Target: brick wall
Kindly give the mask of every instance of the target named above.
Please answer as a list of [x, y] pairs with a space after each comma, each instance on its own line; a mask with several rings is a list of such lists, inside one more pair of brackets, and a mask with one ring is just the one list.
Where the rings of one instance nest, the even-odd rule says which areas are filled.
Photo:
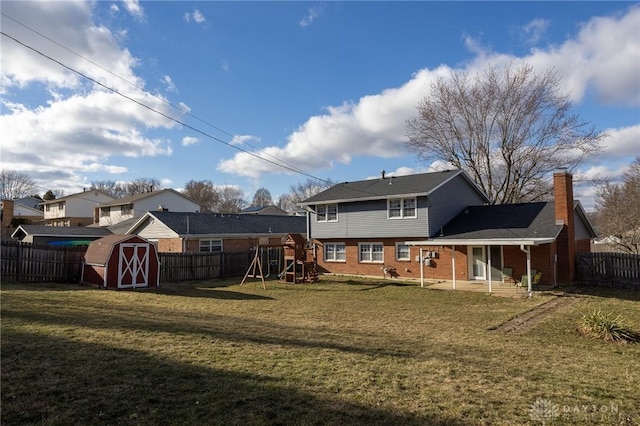
[[558, 261], [558, 282], [569, 284], [573, 282], [575, 273], [575, 256], [576, 250], [573, 199], [572, 174], [564, 172], [553, 174], [554, 182], [555, 221], [562, 221], [564, 225], [562, 230], [557, 239]]
[[[385, 266], [393, 268], [392, 276], [399, 278], [420, 278], [420, 264], [416, 259], [420, 252], [420, 248], [416, 246], [411, 246], [409, 260], [396, 260], [396, 242], [406, 242], [406, 239], [361, 239], [357, 240], [346, 240], [327, 241], [345, 243], [346, 247], [346, 262], [324, 262], [324, 247], [322, 242], [316, 240], [318, 268], [320, 272], [328, 273], [384, 277], [384, 273], [382, 269]], [[423, 271], [425, 279], [452, 279], [452, 252], [451, 247], [431, 246], [424, 246], [423, 251], [429, 251], [437, 253], [437, 257], [431, 260], [431, 265], [425, 265]], [[373, 263], [359, 262], [359, 242], [375, 242], [384, 244], [384, 263]], [[466, 246], [457, 246], [455, 259], [456, 263], [456, 278], [460, 280], [467, 280], [467, 265]]]

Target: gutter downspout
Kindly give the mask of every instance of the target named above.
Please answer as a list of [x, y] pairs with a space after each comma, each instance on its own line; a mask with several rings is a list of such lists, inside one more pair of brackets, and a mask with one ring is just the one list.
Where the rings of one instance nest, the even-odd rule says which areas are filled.
[[521, 244], [520, 246], [520, 250], [525, 253], [526, 253], [527, 257], [527, 285], [528, 297], [532, 298], [532, 286], [531, 265], [531, 250], [529, 246], [528, 245], [526, 250], [525, 246]]
[[423, 249], [421, 246], [419, 249], [420, 273], [420, 278], [421, 288], [424, 288], [424, 270], [423, 253]]

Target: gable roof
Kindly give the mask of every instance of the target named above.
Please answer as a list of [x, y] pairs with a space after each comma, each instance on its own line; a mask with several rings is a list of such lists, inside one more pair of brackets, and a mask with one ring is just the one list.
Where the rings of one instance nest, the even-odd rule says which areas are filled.
[[[95, 190], [88, 190], [64, 196], [47, 201], [42, 201], [43, 205], [49, 204], [53, 204], [73, 198], [82, 198], [82, 196], [93, 192], [95, 196], [96, 195], [103, 195], [112, 199], [114, 199], [114, 197], [102, 191], [94, 189]], [[95, 200], [89, 200], [93, 202]]]
[[45, 237], [101, 237], [111, 235], [111, 231], [105, 228], [89, 227], [60, 227], [40, 225], [19, 225], [17, 229], [11, 234], [12, 238], [23, 237], [27, 235], [31, 235]]
[[385, 199], [390, 197], [428, 195], [456, 177], [460, 175], [486, 199], [484, 194], [461, 169], [401, 176], [396, 176], [340, 183], [297, 204], [303, 206], [340, 202], [361, 201], [379, 199]]
[[114, 246], [120, 243], [132, 240], [135, 242], [147, 242], [144, 239], [135, 235], [107, 235], [90, 243], [84, 256], [84, 262], [88, 264], [100, 265], [104, 265], [112, 254]]
[[199, 205], [201, 204], [193, 200], [181, 193], [171, 188], [154, 191], [142, 193], [116, 199], [112, 201], [105, 203], [99, 204], [98, 207], [107, 207], [124, 205], [129, 204], [135, 204], [135, 202], [141, 200], [154, 197], [158, 195], [163, 193], [170, 192], [180, 196], [186, 200], [190, 201]]
[[205, 213], [174, 212], [147, 212], [126, 232], [129, 234], [133, 233], [151, 219], [157, 220], [161, 222], [179, 236], [208, 235], [255, 235], [301, 233], [306, 233], [306, 218], [302, 216], [260, 215]]

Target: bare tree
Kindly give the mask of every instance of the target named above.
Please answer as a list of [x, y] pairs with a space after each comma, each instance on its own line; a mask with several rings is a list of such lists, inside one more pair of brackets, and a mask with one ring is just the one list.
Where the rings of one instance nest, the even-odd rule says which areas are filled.
[[268, 206], [273, 205], [273, 200], [270, 191], [263, 187], [258, 189], [254, 195], [253, 200], [250, 206]]
[[10, 200], [12, 199], [26, 197], [35, 193], [38, 187], [28, 174], [14, 170], [6, 169], [0, 169], [0, 197], [4, 200]]
[[529, 64], [516, 67], [510, 64], [501, 69], [493, 67], [473, 77], [463, 72], [453, 73], [449, 80], [440, 77], [432, 86], [430, 94], [417, 105], [418, 115], [407, 121], [408, 146], [421, 158], [427, 161], [441, 160], [466, 171], [494, 204], [523, 202], [541, 199], [549, 193], [549, 174], [560, 168], [574, 169], [588, 156], [598, 152], [601, 141], [606, 135], [597, 131], [571, 111], [572, 105], [567, 95], [560, 94], [560, 80], [555, 70], [537, 74]]
[[211, 212], [216, 211], [220, 198], [220, 193], [210, 180], [205, 180], [199, 181], [191, 180], [186, 183], [183, 194], [200, 204], [203, 212]]
[[117, 182], [110, 180], [102, 180], [100, 181], [95, 181], [91, 182], [90, 190], [98, 190], [115, 198], [119, 198], [123, 197], [127, 195], [127, 191], [126, 184]]
[[219, 189], [220, 198], [217, 207], [217, 212], [230, 214], [237, 213], [246, 207], [248, 203], [243, 197], [244, 194], [240, 188], [233, 186], [224, 186]]
[[598, 187], [596, 202], [598, 233], [605, 237], [610, 237], [610, 243], [627, 253], [640, 254], [640, 157], [636, 157], [629, 169], [625, 172], [621, 183], [605, 183]]
[[126, 184], [126, 195], [129, 196], [153, 191], [162, 189], [161, 183], [158, 179], [154, 178], [138, 178]]
[[309, 178], [305, 181], [290, 186], [290, 192], [286, 194], [282, 194], [279, 198], [278, 203], [278, 207], [290, 213], [291, 213], [297, 210], [297, 204], [302, 201], [336, 184], [330, 179], [325, 180]]

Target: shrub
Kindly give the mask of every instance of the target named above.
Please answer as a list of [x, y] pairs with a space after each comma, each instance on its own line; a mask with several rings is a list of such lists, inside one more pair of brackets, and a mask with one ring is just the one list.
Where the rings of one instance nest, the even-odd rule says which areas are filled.
[[605, 314], [598, 308], [588, 313], [583, 314], [580, 329], [583, 334], [591, 337], [598, 338], [608, 341], [628, 343], [640, 342], [640, 336], [636, 333], [626, 324], [621, 315], [614, 316], [613, 312]]

